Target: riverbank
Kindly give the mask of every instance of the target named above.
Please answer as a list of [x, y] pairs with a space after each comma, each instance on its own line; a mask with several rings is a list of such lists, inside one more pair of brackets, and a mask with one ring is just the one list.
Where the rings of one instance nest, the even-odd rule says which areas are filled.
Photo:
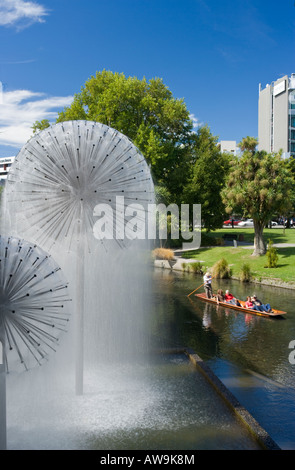
[[[166, 260], [155, 260], [153, 265], [157, 268], [166, 269], [185, 272], [192, 272], [192, 268], [190, 268], [190, 265], [196, 262], [202, 260], [192, 259], [178, 258], [175, 263], [170, 263]], [[285, 282], [280, 279], [276, 278], [263, 278], [252, 278], [249, 282], [256, 284], [266, 285], [271, 286], [284, 288], [289, 289], [295, 289], [295, 282]], [[241, 280], [240, 276], [232, 275], [231, 279], [237, 280]], [[210, 269], [210, 267], [206, 266], [207, 269]]]
[[[247, 229], [221, 229], [209, 235], [211, 239], [218, 243], [224, 239], [222, 235], [230, 233], [238, 235], [244, 241], [232, 241], [226, 242], [220, 246], [201, 246], [198, 250], [186, 252], [182, 252], [178, 250], [174, 251], [175, 258], [173, 263], [162, 260], [155, 260], [155, 266], [160, 268], [173, 269], [180, 271], [193, 272], [193, 264], [199, 262], [203, 272], [211, 269], [216, 262], [223, 258], [227, 261], [232, 273], [232, 279], [240, 280], [242, 276], [242, 271], [243, 265], [247, 264], [250, 268], [251, 276], [250, 282], [258, 284], [280, 287], [291, 289], [295, 289], [295, 229], [286, 230], [282, 229], [265, 229], [265, 241], [272, 240], [277, 251], [278, 257], [277, 268], [267, 268], [267, 259], [266, 255], [258, 257], [252, 255], [254, 248], [253, 244], [254, 236], [254, 231], [251, 227]], [[205, 240], [211, 240], [206, 234]]]

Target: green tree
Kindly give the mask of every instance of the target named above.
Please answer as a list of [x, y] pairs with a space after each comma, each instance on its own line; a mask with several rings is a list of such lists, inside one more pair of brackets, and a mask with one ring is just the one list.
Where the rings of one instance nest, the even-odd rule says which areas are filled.
[[34, 134], [49, 127], [50, 125], [49, 121], [46, 119], [44, 119], [40, 121], [35, 121], [35, 122], [32, 127], [33, 131]]
[[[81, 89], [74, 97], [72, 104], [59, 113], [57, 122], [72, 120], [90, 120], [100, 122], [116, 129], [130, 138], [143, 154], [150, 166], [156, 187], [157, 199], [165, 204], [174, 203], [202, 203], [203, 219], [209, 231], [222, 225], [224, 209], [220, 195], [228, 165], [226, 157], [222, 155], [217, 147], [217, 140], [206, 126], [198, 130], [197, 134], [193, 132], [193, 124], [183, 99], [176, 99], [160, 78], [155, 78], [148, 81], [144, 78], [140, 80], [135, 77], [125, 77], [125, 75], [104, 70], [89, 78]], [[33, 126], [34, 133], [49, 126], [48, 120], [37, 121]]]
[[291, 196], [290, 200], [291, 208], [289, 213], [281, 214], [279, 215], [283, 215], [289, 217], [294, 217], [295, 213], [295, 159], [292, 155], [290, 158], [284, 161], [288, 170], [289, 171], [292, 178], [292, 185]]
[[244, 138], [243, 138], [239, 144], [238, 145], [242, 152], [243, 152], [246, 150], [252, 153], [255, 153], [258, 142], [257, 138], [248, 136]]
[[292, 183], [292, 179], [289, 171], [283, 161], [280, 153], [274, 154], [246, 149], [243, 153], [241, 157], [234, 160], [227, 180], [227, 185], [222, 191], [222, 196], [228, 213], [235, 211], [242, 213], [246, 216], [253, 218], [255, 235], [254, 236], [254, 250], [253, 255], [262, 255], [266, 253], [266, 247], [263, 235], [263, 230], [273, 213], [284, 213], [290, 206], [290, 198]]
[[176, 196], [181, 193], [186, 181], [187, 169], [191, 153], [192, 133], [193, 128], [189, 113], [183, 100], [174, 98], [171, 92], [159, 77], [148, 81], [144, 79], [140, 80], [135, 77], [125, 77], [125, 75], [104, 70], [91, 77], [74, 97], [72, 104], [59, 113], [58, 122], [69, 120], [91, 120], [100, 122], [116, 129], [130, 138], [143, 154], [150, 165], [152, 172], [157, 184], [165, 186], [169, 192]]
[[213, 136], [207, 126], [200, 127], [195, 137], [195, 143], [192, 151], [193, 157], [190, 169], [189, 178], [183, 192], [183, 199], [185, 203], [193, 204], [197, 203], [201, 204], [202, 217], [202, 221], [208, 232], [222, 226], [225, 210], [225, 206], [221, 197], [221, 191], [225, 184], [225, 179], [229, 170], [231, 156], [225, 153], [221, 153], [217, 142], [218, 138]]

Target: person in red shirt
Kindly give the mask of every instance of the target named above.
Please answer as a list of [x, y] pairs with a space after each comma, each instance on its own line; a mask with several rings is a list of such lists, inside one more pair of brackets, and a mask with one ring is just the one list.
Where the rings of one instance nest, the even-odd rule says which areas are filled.
[[226, 290], [224, 297], [225, 302], [228, 303], [239, 306], [241, 306], [239, 301], [228, 291], [230, 290]]
[[245, 304], [246, 308], [248, 308], [253, 309], [254, 305], [252, 301], [251, 302], [251, 298], [252, 297], [248, 296], [246, 301]]

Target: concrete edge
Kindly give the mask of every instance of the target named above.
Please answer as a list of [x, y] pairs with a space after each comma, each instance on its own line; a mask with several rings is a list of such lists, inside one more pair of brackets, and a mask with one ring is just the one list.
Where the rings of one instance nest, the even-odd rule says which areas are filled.
[[189, 358], [192, 363], [201, 371], [206, 378], [227, 403], [237, 416], [246, 426], [262, 446], [267, 450], [282, 450], [277, 444], [255, 419], [239, 402], [236, 398], [226, 387], [223, 383], [194, 351], [186, 349], [183, 351]]
[[236, 415], [248, 429], [254, 437], [265, 450], [282, 450], [277, 444], [255, 419], [239, 402], [236, 398], [227, 388], [223, 383], [213, 372], [205, 362], [191, 349], [183, 347], [184, 348], [177, 348], [163, 349], [157, 352], [169, 354], [185, 354], [189, 359], [202, 373], [205, 377]]

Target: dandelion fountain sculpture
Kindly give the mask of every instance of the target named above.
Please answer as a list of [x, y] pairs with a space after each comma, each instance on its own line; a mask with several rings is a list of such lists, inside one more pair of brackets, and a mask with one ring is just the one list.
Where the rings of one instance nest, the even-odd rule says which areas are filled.
[[[132, 309], [132, 292], [136, 289], [137, 275], [121, 253], [132, 239], [145, 239], [145, 225], [139, 226], [139, 216], [136, 224], [132, 226], [132, 214], [141, 207], [141, 218], [146, 213], [148, 204], [154, 202], [154, 188], [149, 168], [143, 156], [127, 137], [116, 130], [97, 122], [81, 121], [69, 121], [56, 124], [34, 136], [24, 146], [17, 156], [8, 178], [4, 195], [6, 219], [11, 234], [20, 234], [50, 252], [61, 263], [69, 281], [74, 284], [73, 294], [75, 306], [76, 356], [76, 394], [83, 394], [84, 337], [86, 328], [95, 329], [84, 320], [85, 312], [93, 311], [94, 322], [99, 314], [105, 313], [105, 319], [100, 321], [98, 336], [89, 341], [103, 345], [98, 355], [103, 355], [105, 351], [111, 352], [110, 341], [115, 346], [121, 341], [126, 341], [118, 354], [123, 354], [131, 342], [131, 329], [139, 325], [138, 305], [133, 307], [138, 316], [127, 319], [127, 311]], [[113, 292], [120, 295], [115, 306]], [[94, 233], [98, 223], [101, 235]], [[102, 324], [107, 324], [107, 334], [103, 329]], [[132, 210], [126, 212], [127, 205]], [[137, 257], [134, 250], [133, 260]], [[125, 285], [129, 279], [129, 288]]]
[[55, 351], [59, 343], [60, 335], [66, 331], [70, 313], [68, 303], [70, 299], [68, 295], [68, 285], [61, 270], [52, 257], [35, 245], [24, 240], [12, 237], [0, 237], [0, 339], [3, 346], [3, 362], [0, 367], [0, 449], [6, 449], [6, 373], [30, 369], [36, 364], [40, 365], [46, 361], [49, 354]]

